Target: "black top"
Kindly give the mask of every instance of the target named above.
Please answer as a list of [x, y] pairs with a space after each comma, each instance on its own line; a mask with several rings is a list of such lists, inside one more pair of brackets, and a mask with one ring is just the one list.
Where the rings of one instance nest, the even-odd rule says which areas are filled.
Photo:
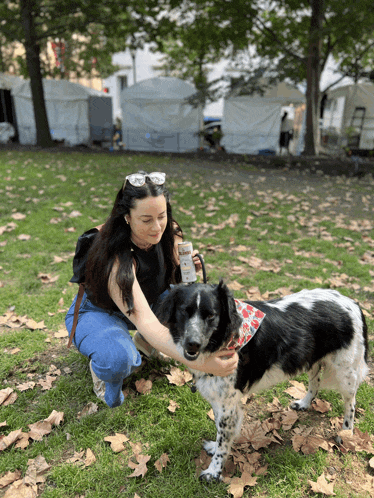
[[165, 291], [167, 287], [165, 282], [166, 270], [165, 262], [161, 244], [159, 243], [155, 245], [149, 250], [143, 250], [132, 243], [132, 254], [136, 262], [136, 276], [140, 286], [149, 304], [154, 304], [159, 296]]
[[[136, 276], [140, 286], [150, 306], [155, 303], [160, 295], [166, 290], [167, 286], [165, 281], [166, 269], [164, 257], [160, 242], [147, 251], [141, 249], [132, 243], [131, 246], [132, 254], [136, 262]], [[73, 270], [74, 274], [70, 281], [73, 283], [82, 283], [85, 279], [85, 272], [88, 252], [98, 231], [97, 227], [87, 231], [78, 238], [73, 264]], [[88, 298], [90, 293], [86, 290]]]

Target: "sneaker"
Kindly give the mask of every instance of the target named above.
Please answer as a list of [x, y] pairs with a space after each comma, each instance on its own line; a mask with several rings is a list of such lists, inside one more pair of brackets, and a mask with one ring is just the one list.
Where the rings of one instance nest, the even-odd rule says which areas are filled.
[[133, 341], [137, 349], [143, 353], [143, 354], [149, 358], [154, 358], [166, 361], [170, 360], [170, 358], [157, 350], [147, 342], [139, 332], [136, 332], [133, 338]]
[[92, 368], [92, 360], [90, 360], [89, 366], [93, 381], [93, 390], [97, 397], [105, 403], [106, 403], [105, 398], [105, 383], [103, 380], [99, 379], [95, 373]]

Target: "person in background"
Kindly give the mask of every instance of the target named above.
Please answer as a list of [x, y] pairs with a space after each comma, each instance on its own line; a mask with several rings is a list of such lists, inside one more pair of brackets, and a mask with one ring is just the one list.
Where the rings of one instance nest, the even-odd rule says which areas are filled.
[[280, 154], [282, 154], [282, 149], [285, 148], [287, 153], [289, 153], [289, 144], [292, 137], [292, 126], [290, 121], [287, 116], [289, 114], [285, 111], [282, 117], [281, 122], [280, 138], [279, 142], [280, 150]]
[[[65, 322], [70, 338], [81, 353], [90, 359], [89, 363], [95, 394], [111, 408], [123, 404], [122, 382], [142, 363], [139, 350], [149, 357], [162, 353], [192, 368], [215, 375], [224, 376], [234, 373], [239, 357], [226, 350], [219, 351], [208, 358], [189, 362], [178, 352], [168, 329], [159, 322], [154, 313], [159, 303], [173, 284], [181, 282], [177, 244], [183, 240], [182, 230], [173, 217], [168, 193], [165, 187], [165, 173], [156, 172], [150, 174], [141, 171], [127, 176], [117, 195], [109, 219], [100, 227], [86, 232], [79, 238], [73, 265], [75, 269], [72, 282], [80, 283], [84, 281], [84, 291], [79, 309], [75, 335], [71, 335], [77, 298], [76, 296], [67, 314]], [[197, 270], [201, 269], [201, 262], [194, 251], [194, 262]], [[89, 249], [87, 239], [94, 237]], [[128, 331], [137, 329], [133, 338]]]

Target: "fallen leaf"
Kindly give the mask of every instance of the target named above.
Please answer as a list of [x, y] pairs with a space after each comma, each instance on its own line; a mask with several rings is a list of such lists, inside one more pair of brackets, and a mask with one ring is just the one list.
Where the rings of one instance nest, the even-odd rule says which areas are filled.
[[151, 392], [152, 388], [152, 381], [141, 378], [143, 379], [138, 380], [135, 382], [136, 390], [141, 394], [147, 394]]
[[52, 424], [49, 422], [45, 420], [41, 421], [32, 424], [27, 425], [30, 429], [29, 433], [29, 437], [33, 439], [34, 440], [41, 441], [44, 435], [45, 435], [49, 434], [52, 430]]
[[84, 463], [86, 467], [91, 465], [96, 462], [96, 458], [91, 449], [89, 447], [86, 452], [86, 456], [84, 462]]
[[304, 384], [294, 380], [289, 381], [292, 385], [293, 386], [289, 388], [284, 391], [285, 392], [291, 396], [296, 399], [301, 399], [305, 397], [306, 393], [306, 389], [304, 385]]
[[48, 284], [56, 282], [59, 278], [59, 275], [54, 276], [54, 277], [50, 274], [43, 273], [39, 273], [37, 277], [38, 278], [40, 278], [43, 284]]
[[16, 430], [11, 432], [6, 436], [0, 438], [0, 451], [2, 451], [6, 449], [15, 442], [16, 442], [22, 432], [22, 429], [18, 429]]
[[47, 419], [43, 420], [45, 421], [57, 426], [62, 422], [63, 422], [64, 414], [64, 412], [59, 412], [55, 410], [53, 410]]
[[54, 337], [57, 338], [61, 338], [68, 337], [68, 331], [65, 329], [60, 329], [58, 332], [54, 333]]
[[312, 409], [313, 409], [318, 412], [322, 413], [326, 413], [331, 410], [331, 403], [328, 402], [323, 400], [318, 399], [314, 399], [312, 403]]
[[317, 482], [314, 482], [310, 480], [308, 480], [308, 482], [311, 486], [312, 490], [316, 493], [321, 493], [328, 496], [334, 496], [335, 494], [333, 491], [334, 484], [332, 483], [328, 483], [323, 473], [322, 475], [318, 477]]
[[109, 442], [111, 446], [111, 448], [115, 453], [124, 451], [125, 447], [123, 443], [129, 441], [129, 438], [123, 434], [117, 433], [116, 432], [115, 436], [108, 436], [104, 438], [104, 441]]
[[36, 383], [32, 381], [30, 381], [25, 383], [17, 385], [16, 384], [16, 389], [22, 392], [28, 390], [28, 389], [32, 389], [35, 387]]
[[165, 468], [168, 462], [170, 463], [170, 461], [168, 456], [165, 452], [164, 454], [162, 454], [160, 458], [155, 462], [155, 466], [157, 470], [161, 473], [163, 468]]
[[144, 477], [148, 470], [146, 464], [150, 459], [151, 457], [148, 455], [137, 454], [136, 457], [138, 464], [136, 464], [130, 460], [128, 464], [128, 468], [135, 469], [133, 473], [128, 476], [130, 477], [136, 477], [140, 476]]
[[30, 319], [25, 322], [26, 329], [27, 328], [28, 328], [32, 330], [41, 330], [45, 328], [44, 320], [37, 322], [34, 320]]
[[22, 241], [26, 241], [31, 239], [31, 235], [25, 234], [20, 234], [17, 238], [17, 239]]
[[26, 215], [18, 212], [11, 214], [11, 217], [16, 220], [22, 220], [26, 218]]
[[0, 390], [0, 405], [2, 405], [9, 397], [14, 391], [11, 387]]
[[207, 413], [208, 417], [212, 420], [215, 421], [215, 418], [213, 409], [211, 408]]
[[42, 388], [42, 390], [50, 390], [52, 387], [52, 382], [56, 380], [57, 377], [46, 375], [46, 378], [44, 379], [40, 379], [38, 382], [38, 383]]
[[168, 407], [168, 410], [173, 413], [175, 412], [177, 408], [180, 408], [180, 405], [174, 401], [172, 400], [171, 399]]
[[16, 448], [24, 449], [29, 446], [29, 440], [30, 438], [29, 433], [22, 432], [16, 442], [14, 446]]
[[74, 210], [68, 215], [70, 218], [74, 218], [77, 217], [82, 216], [82, 213], [78, 212], [80, 211]]
[[166, 376], [171, 384], [174, 384], [178, 386], [182, 386], [188, 382], [192, 380], [193, 376], [192, 375], [189, 371], [185, 370], [183, 371], [177, 367], [171, 367], [170, 372], [170, 374]]
[[32, 486], [23, 483], [23, 480], [18, 480], [13, 483], [7, 491], [3, 497], [4, 498], [36, 498], [38, 493], [36, 485]]
[[84, 409], [80, 412], [78, 412], [77, 417], [79, 419], [97, 412], [98, 410], [98, 406], [96, 403], [90, 402], [83, 408]]
[[28, 459], [28, 467], [24, 478], [22, 483], [33, 486], [39, 483], [45, 482], [45, 478], [43, 474], [48, 471], [51, 467], [50, 466], [42, 455], [38, 455], [35, 459]]
[[22, 474], [20, 470], [15, 470], [14, 472], [10, 472], [10, 471], [6, 473], [2, 476], [0, 478], [0, 489], [5, 487], [17, 480], [19, 480]]

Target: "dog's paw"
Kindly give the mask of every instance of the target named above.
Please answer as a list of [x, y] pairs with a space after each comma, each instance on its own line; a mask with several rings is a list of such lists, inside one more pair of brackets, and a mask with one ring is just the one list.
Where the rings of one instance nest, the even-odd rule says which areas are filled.
[[203, 445], [203, 447], [206, 452], [209, 456], [213, 456], [215, 454], [216, 448], [216, 441], [205, 441]]
[[297, 400], [290, 404], [291, 409], [298, 411], [306, 411], [309, 407], [309, 405], [305, 403], [303, 403], [303, 400]]
[[204, 471], [202, 471], [199, 477], [200, 481], [211, 482], [219, 482], [223, 479], [222, 478], [220, 473], [215, 474], [210, 472], [209, 468]]

